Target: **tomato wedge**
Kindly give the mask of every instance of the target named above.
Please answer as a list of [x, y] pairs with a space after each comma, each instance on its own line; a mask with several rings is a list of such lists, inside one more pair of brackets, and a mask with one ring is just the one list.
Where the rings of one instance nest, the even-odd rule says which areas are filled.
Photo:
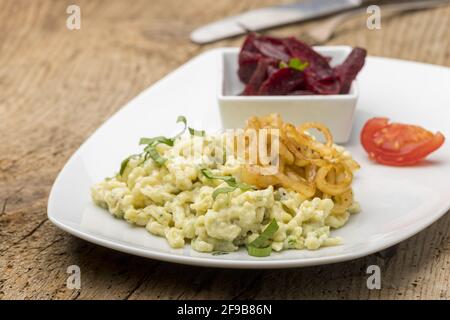
[[371, 159], [382, 164], [394, 166], [403, 166], [414, 165], [436, 150], [444, 143], [445, 139], [442, 133], [438, 132], [435, 134], [419, 126], [396, 123], [389, 123], [389, 118], [371, 118], [364, 126], [361, 133], [361, 143]]

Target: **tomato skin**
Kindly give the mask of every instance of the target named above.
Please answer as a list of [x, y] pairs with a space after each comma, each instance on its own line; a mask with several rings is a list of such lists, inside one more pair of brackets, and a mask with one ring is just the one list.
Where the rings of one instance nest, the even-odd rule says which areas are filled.
[[366, 123], [361, 132], [361, 143], [371, 159], [381, 164], [393, 166], [405, 166], [414, 165], [439, 148], [445, 142], [445, 137], [439, 132], [435, 134], [418, 126], [394, 123], [389, 125], [389, 118], [372, 118]]

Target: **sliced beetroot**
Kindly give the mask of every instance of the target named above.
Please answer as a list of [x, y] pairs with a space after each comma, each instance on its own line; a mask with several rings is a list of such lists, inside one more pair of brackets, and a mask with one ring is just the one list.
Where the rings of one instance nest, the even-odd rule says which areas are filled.
[[351, 85], [353, 81], [364, 65], [367, 52], [365, 49], [355, 47], [350, 54], [342, 64], [334, 68], [335, 73], [340, 82], [341, 88], [339, 93], [346, 94], [349, 92]]
[[257, 49], [259, 53], [265, 56], [278, 60], [285, 61], [287, 62], [289, 60], [290, 56], [286, 49], [282, 40], [271, 37], [266, 36], [262, 36], [253, 40], [253, 44]]
[[248, 83], [250, 80], [258, 64], [259, 60], [264, 58], [263, 56], [257, 53], [245, 51], [240, 53], [239, 58], [239, 64], [238, 75], [240, 79], [243, 83]]
[[292, 38], [285, 39], [284, 42], [291, 56], [298, 58], [302, 61], [308, 62], [308, 66], [305, 71], [306, 85], [306, 90], [325, 95], [336, 94], [340, 93], [340, 83], [329, 64], [329, 60], [312, 49], [311, 47], [295, 38], [291, 37]]
[[322, 70], [318, 71], [313, 69], [308, 68], [305, 72], [305, 88], [309, 91], [314, 92], [318, 94], [329, 95], [340, 94], [340, 83], [338, 79], [331, 70], [331, 73], [327, 70]]
[[273, 65], [269, 65], [267, 69], [267, 74], [269, 78], [273, 73], [278, 71], [279, 69], [279, 67]]
[[259, 95], [286, 95], [293, 91], [300, 88], [304, 82], [304, 73], [290, 68], [282, 68], [272, 74], [268, 79], [264, 81], [259, 90]]
[[263, 58], [272, 60], [273, 65], [278, 65], [279, 60], [287, 61], [289, 60], [289, 56], [283, 44], [282, 40], [267, 36], [258, 36], [254, 33], [250, 33], [245, 40], [239, 55], [239, 63], [238, 76], [243, 83], [248, 83], [253, 73], [256, 69], [259, 60]]
[[241, 48], [241, 52], [250, 52], [259, 53], [258, 49], [255, 47], [254, 42], [257, 37], [258, 39], [258, 35], [257, 34], [252, 32], [253, 33], [249, 33], [244, 41], [244, 42]]
[[290, 56], [285, 47], [282, 39], [280, 39], [268, 36], [259, 36], [254, 33], [249, 33], [242, 47], [241, 52], [249, 52], [261, 54], [261, 55], [278, 60], [288, 61]]
[[[293, 37], [283, 39], [266, 36], [261, 36], [251, 32], [244, 42], [239, 55], [239, 67], [238, 74], [241, 81], [247, 85], [243, 94], [249, 95], [262, 94], [293, 94], [297, 95], [310, 94], [321, 94], [326, 95], [343, 93], [348, 93], [351, 84], [363, 65], [366, 53], [364, 49], [355, 48], [343, 64], [333, 69], [329, 63], [331, 58], [320, 55], [308, 45]], [[303, 70], [290, 65], [294, 58], [299, 59], [301, 63], [307, 62], [307, 67]], [[280, 61], [287, 68], [280, 68]]]
[[260, 59], [257, 65], [257, 66], [244, 90], [243, 95], [257, 95], [259, 91], [261, 85], [266, 79], [268, 77], [267, 70], [270, 65], [270, 60], [268, 59]]
[[322, 70], [320, 69], [327, 70], [332, 70], [328, 62], [328, 59], [321, 55], [317, 52], [313, 50], [313, 48], [297, 39], [293, 37], [288, 38], [283, 40], [286, 47], [287, 51], [291, 57], [296, 57], [303, 61], [308, 62], [309, 68], [317, 69]]

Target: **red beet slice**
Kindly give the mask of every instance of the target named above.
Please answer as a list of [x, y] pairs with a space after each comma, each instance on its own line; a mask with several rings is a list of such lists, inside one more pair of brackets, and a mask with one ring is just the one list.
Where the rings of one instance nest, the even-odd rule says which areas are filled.
[[[293, 37], [282, 39], [250, 33], [245, 40], [239, 55], [239, 67], [238, 74], [241, 81], [247, 85], [243, 94], [247, 95], [266, 94], [276, 95], [289, 94], [297, 95], [314, 94], [330, 95], [331, 94], [348, 93], [352, 82], [364, 64], [366, 53], [365, 49], [355, 48], [343, 64], [333, 69], [329, 66], [330, 58], [321, 55], [308, 45]], [[309, 64], [303, 72], [288, 67], [280, 69], [279, 64], [282, 60], [288, 65], [291, 58], [297, 58]]]
[[355, 78], [364, 65], [367, 52], [365, 49], [355, 47], [343, 63], [335, 68], [334, 70], [340, 82], [341, 86], [340, 93], [347, 94], [349, 91], [352, 83]]
[[250, 52], [259, 53], [258, 49], [255, 47], [254, 43], [255, 39], [259, 36], [257, 34], [252, 32], [253, 33], [249, 33], [244, 41], [243, 46], [242, 44], [241, 52], [245, 52], [243, 51]]
[[273, 58], [273, 59], [285, 61], [289, 61], [290, 56], [286, 49], [282, 40], [266, 36], [262, 36], [254, 40], [253, 44], [257, 49], [259, 53], [267, 57]]
[[257, 53], [246, 51], [244, 51], [239, 54], [239, 64], [238, 75], [240, 79], [243, 83], [248, 83], [250, 80], [257, 66], [260, 59], [263, 59], [263, 56]]
[[269, 65], [267, 69], [267, 74], [269, 78], [271, 75], [279, 70], [279, 68], [273, 65]]
[[249, 33], [242, 47], [241, 52], [249, 52], [258, 53], [266, 57], [272, 58], [278, 60], [289, 61], [289, 54], [286, 49], [282, 40], [280, 39], [268, 36], [259, 36], [254, 33]]
[[255, 70], [250, 79], [243, 93], [243, 95], [257, 95], [259, 91], [261, 85], [265, 80], [267, 77], [267, 70], [270, 65], [270, 61], [267, 59], [260, 59]]
[[331, 70], [330, 66], [327, 59], [315, 51], [314, 52], [313, 48], [293, 37], [288, 38], [283, 40], [283, 44], [284, 43], [290, 56], [299, 58], [302, 61], [308, 62], [310, 68], [316, 69]]
[[306, 83], [306, 89], [323, 95], [338, 94], [340, 91], [340, 83], [329, 64], [327, 58], [314, 51], [311, 47], [295, 38], [291, 37], [284, 40], [284, 42], [291, 56], [299, 58], [302, 61], [308, 62], [308, 66], [305, 71]]
[[261, 86], [259, 90], [259, 95], [286, 95], [291, 92], [301, 87], [304, 82], [304, 73], [290, 68], [282, 68], [272, 74]]
[[340, 94], [340, 83], [336, 76], [333, 74], [332, 70], [320, 70], [320, 71], [308, 68], [305, 71], [305, 87], [308, 91], [312, 91], [318, 94], [329, 95]]
[[271, 59], [274, 65], [277, 65], [280, 60], [287, 61], [289, 60], [289, 56], [285, 48], [282, 40], [267, 36], [258, 36], [254, 33], [250, 33], [245, 40], [239, 55], [239, 65], [238, 76], [243, 83], [248, 83], [256, 69], [259, 60], [263, 58], [267, 59]]

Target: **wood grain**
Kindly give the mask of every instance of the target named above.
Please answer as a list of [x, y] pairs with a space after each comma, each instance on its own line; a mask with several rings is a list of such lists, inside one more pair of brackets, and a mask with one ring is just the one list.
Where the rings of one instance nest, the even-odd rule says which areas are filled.
[[[187, 36], [193, 28], [224, 16], [278, 1], [189, 0], [189, 4], [175, 0], [84, 0], [76, 1], [82, 12], [82, 30], [70, 31], [65, 27], [66, 7], [74, 1], [54, 0], [0, 0], [0, 299], [179, 299], [213, 298], [224, 299], [298, 298], [375, 299], [448, 299], [450, 283], [450, 218], [448, 214], [428, 228], [395, 248], [354, 261], [326, 266], [287, 270], [252, 271], [197, 268], [153, 261], [116, 252], [83, 241], [58, 230], [45, 218], [48, 193], [57, 174], [69, 157], [96, 128], [134, 96], [169, 72], [199, 53], [214, 47], [240, 45], [241, 37], [203, 46], [190, 43]], [[331, 43], [366, 47], [371, 54], [450, 66], [450, 7], [383, 18], [381, 31], [366, 30], [364, 16], [352, 19], [340, 27]], [[368, 290], [366, 286], [366, 267], [372, 263], [382, 266], [382, 290]], [[66, 288], [67, 266], [78, 264], [82, 272], [82, 287], [79, 291]], [[298, 35], [318, 21], [305, 24], [289, 26], [270, 31], [274, 35]]]

